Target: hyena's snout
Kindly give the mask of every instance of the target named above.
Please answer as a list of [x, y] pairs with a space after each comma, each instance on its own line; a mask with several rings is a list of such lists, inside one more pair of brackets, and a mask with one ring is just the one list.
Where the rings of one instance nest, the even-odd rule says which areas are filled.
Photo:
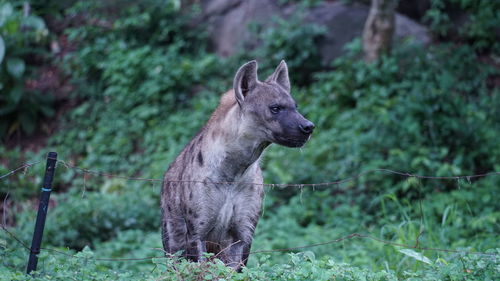
[[304, 121], [298, 125], [300, 130], [303, 134], [308, 136], [311, 135], [315, 127], [314, 123], [304, 118]]
[[311, 136], [315, 128], [315, 124], [305, 118], [299, 113], [295, 112], [286, 117], [289, 118], [283, 118], [281, 125], [283, 129], [273, 133], [274, 141], [279, 144], [290, 147], [300, 147], [304, 146]]

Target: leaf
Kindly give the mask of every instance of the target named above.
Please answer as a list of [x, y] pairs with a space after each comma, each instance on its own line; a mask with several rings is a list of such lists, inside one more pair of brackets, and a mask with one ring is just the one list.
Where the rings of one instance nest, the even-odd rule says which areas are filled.
[[5, 54], [5, 43], [1, 35], [0, 36], [0, 66], [4, 58]]
[[432, 261], [428, 258], [426, 257], [422, 254], [410, 249], [399, 249], [398, 251], [401, 253], [413, 258], [419, 261], [432, 265]]
[[45, 23], [42, 18], [35, 16], [31, 15], [31, 16], [24, 18], [23, 25], [23, 26], [31, 28], [35, 30], [42, 30], [46, 29], [46, 27]]
[[303, 252], [304, 257], [308, 260], [310, 261], [314, 261], [315, 259], [315, 257], [314, 252], [310, 251], [307, 251]]
[[444, 226], [447, 220], [448, 215], [452, 207], [453, 206], [447, 206], [443, 214], [441, 222], [441, 226]]
[[13, 35], [15, 36], [16, 33], [18, 33], [20, 26], [20, 22], [16, 20], [8, 20], [3, 24], [3, 28], [4, 34]]
[[7, 70], [12, 76], [19, 79], [20, 78], [21, 78], [24, 73], [25, 69], [25, 64], [23, 60], [19, 58], [8, 58], [6, 62]]
[[13, 12], [13, 8], [11, 4], [9, 3], [4, 3], [0, 8], [0, 27], [3, 26], [7, 18], [11, 16]]
[[23, 93], [23, 88], [21, 84], [22, 83], [16, 83], [9, 93], [9, 98], [8, 103], [12, 104], [13, 105], [18, 105], [20, 101], [23, 96], [24, 92]]

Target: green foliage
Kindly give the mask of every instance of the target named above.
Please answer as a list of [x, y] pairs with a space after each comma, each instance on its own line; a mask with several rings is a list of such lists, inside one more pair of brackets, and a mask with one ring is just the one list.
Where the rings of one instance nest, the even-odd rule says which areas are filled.
[[[101, 241], [105, 241], [115, 238], [121, 231], [131, 229], [154, 230], [159, 229], [160, 221], [159, 209], [156, 200], [151, 196], [151, 192], [142, 191], [141, 196], [137, 196], [136, 191], [124, 191], [120, 192], [104, 193], [93, 192], [81, 193], [75, 192], [59, 195], [54, 195], [52, 199], [57, 206], [48, 213], [47, 222], [44, 235], [46, 243], [56, 246], [64, 246], [76, 249], [81, 249], [86, 246]], [[22, 228], [25, 241], [29, 241], [32, 231], [35, 214], [33, 210], [17, 217], [17, 222]]]
[[[308, 145], [299, 153], [289, 154], [284, 147], [271, 150], [266, 163], [267, 179], [273, 182], [299, 181], [304, 182], [317, 182], [348, 177], [363, 171], [375, 168], [392, 168], [400, 171], [439, 176], [481, 173], [499, 169], [500, 153], [496, 138], [500, 122], [496, 109], [500, 107], [498, 89], [488, 87], [487, 80], [492, 76], [497, 75], [499, 71], [486, 64], [480, 64], [470, 47], [439, 46], [425, 51], [411, 47], [401, 49], [392, 57], [383, 58], [379, 64], [366, 64], [356, 58], [360, 48], [357, 42], [352, 53], [334, 62], [335, 70], [318, 75], [318, 81], [309, 88], [296, 93], [301, 109], [309, 119], [314, 121], [318, 129]], [[451, 189], [452, 185], [436, 181], [423, 181], [424, 185], [421, 191], [412, 182], [405, 181], [399, 176], [391, 176], [380, 172], [368, 174], [351, 183], [346, 183], [343, 188], [366, 194], [380, 190], [415, 197], [421, 192]], [[286, 162], [281, 161], [286, 153]]]
[[[78, 275], [78, 280], [353, 280], [413, 280], [497, 280], [500, 276], [500, 272], [496, 263], [496, 258], [484, 258], [476, 256], [466, 256], [460, 255], [449, 260], [442, 259], [418, 272], [405, 272], [400, 279], [392, 272], [384, 270], [372, 271], [337, 262], [328, 258], [317, 259], [312, 252], [289, 255], [286, 263], [273, 265], [268, 260], [268, 256], [261, 256], [258, 265], [253, 268], [245, 268], [240, 274], [225, 266], [219, 260], [197, 263], [193, 263], [177, 258], [155, 258], [141, 262], [150, 270], [144, 270], [140, 272], [123, 269], [119, 270], [110, 270], [105, 264], [114, 263], [93, 260], [100, 257], [90, 249], [86, 248], [72, 257], [60, 255], [48, 255], [44, 252], [40, 256], [39, 270], [31, 276], [25, 274], [23, 265], [4, 260], [0, 272], [3, 280], [68, 280]], [[1, 249], [3, 254], [10, 250], [3, 245]], [[492, 250], [491, 254], [500, 253]], [[15, 253], [9, 251], [10, 256]]]
[[42, 159], [37, 153], [23, 153], [18, 149], [9, 149], [0, 146], [0, 167], [0, 176], [8, 174], [12, 169], [20, 167], [27, 162], [36, 165], [18, 170], [17, 172], [0, 180], [0, 199], [4, 200], [7, 196], [9, 201], [21, 202], [28, 199], [32, 198], [38, 194], [44, 170], [43, 161], [37, 162]]
[[[104, 21], [109, 21], [110, 27], [82, 26], [68, 31], [70, 38], [81, 41], [80, 49], [65, 60], [76, 84], [80, 85], [77, 94], [86, 100], [81, 105], [71, 112], [66, 121], [72, 128], [54, 139], [54, 144], [63, 147], [69, 147], [67, 154], [85, 155], [83, 165], [108, 168], [115, 167], [110, 171], [119, 171], [129, 173], [138, 171], [154, 162], [159, 163], [157, 157], [172, 159], [192, 133], [207, 117], [216, 100], [209, 98], [209, 106], [206, 98], [198, 99], [213, 92], [207, 91], [214, 85], [208, 77], [218, 76], [215, 72], [220, 66], [215, 56], [204, 51], [203, 33], [194, 31], [186, 31], [188, 20], [185, 15], [179, 13], [173, 1], [152, 1], [151, 5], [125, 5], [116, 19], [100, 11], [105, 8], [94, 2], [80, 3], [73, 9], [81, 13], [90, 11]], [[175, 111], [190, 106], [204, 110], [194, 111], [192, 117], [193, 122], [187, 122], [179, 115], [172, 115]], [[166, 161], [153, 174], [158, 178], [165, 168]], [[138, 151], [149, 157], [138, 156]], [[98, 7], [87, 7], [92, 4]], [[103, 147], [103, 143], [111, 144]]]
[[459, 256], [452, 262], [441, 261], [430, 267], [417, 273], [404, 272], [403, 277], [407, 280], [462, 280], [495, 280], [500, 278], [500, 272], [498, 268], [498, 258], [494, 256], [499, 252], [497, 250], [488, 252], [493, 255], [490, 257], [468, 256]]
[[[64, 4], [34, 4], [35, 10], [64, 17], [78, 15], [81, 22], [64, 31], [77, 48], [60, 61], [75, 87], [74, 98], [79, 104], [67, 113], [58, 133], [49, 142], [63, 160], [81, 167], [129, 176], [160, 178], [170, 162], [208, 118], [222, 92], [230, 88], [233, 73], [244, 60], [258, 57], [263, 78], [284, 58], [289, 65], [294, 94], [302, 113], [317, 125], [310, 143], [297, 150], [275, 146], [268, 149], [263, 161], [266, 183], [310, 183], [344, 179], [373, 168], [387, 168], [424, 175], [455, 176], [500, 170], [500, 149], [498, 145], [500, 94], [494, 82], [500, 71], [475, 53], [493, 43], [489, 27], [484, 28], [485, 34], [470, 28], [464, 36], [472, 41], [459, 47], [448, 44], [437, 44], [426, 49], [409, 45], [396, 47], [392, 56], [383, 58], [374, 65], [359, 60], [361, 49], [359, 40], [348, 45], [348, 54], [336, 60], [328, 71], [318, 73], [322, 68], [314, 42], [325, 32], [321, 27], [276, 19], [276, 27], [264, 30], [255, 27], [261, 45], [252, 52], [224, 60], [208, 52], [204, 32], [190, 27], [191, 17], [197, 15], [179, 7], [180, 1], [155, 1], [137, 3], [130, 1], [109, 2], [79, 1]], [[257, 228], [252, 251], [288, 248], [332, 241], [317, 247], [292, 249], [289, 253], [251, 254], [248, 268], [237, 274], [217, 260], [193, 264], [178, 258], [162, 259], [158, 195], [161, 183], [141, 182], [83, 174], [59, 163], [44, 238], [44, 247], [78, 255], [74, 258], [46, 250], [42, 251], [36, 280], [122, 280], [494, 280], [500, 279], [498, 241], [500, 214], [495, 195], [500, 184], [499, 176], [441, 181], [372, 172], [342, 184], [321, 187], [275, 188], [266, 191], [264, 212]], [[9, 235], [0, 230], [0, 280], [25, 280], [26, 251]], [[37, 197], [44, 168], [41, 164], [22, 174], [0, 181], [0, 192], [16, 201]], [[28, 244], [33, 230], [36, 199], [14, 206], [10, 230]], [[0, 175], [27, 159], [41, 159], [42, 153], [25, 155], [18, 151], [1, 148]], [[473, 12], [471, 18], [487, 13], [493, 2], [461, 1], [463, 8]], [[419, 247], [452, 249], [465, 252], [488, 252], [484, 255], [471, 255], [397, 246], [393, 243], [414, 246], [418, 237]], [[112, 262], [92, 258], [139, 258], [159, 256], [142, 261]], [[478, 29], [496, 20], [488, 15], [470, 22]], [[435, 2], [430, 14], [444, 18], [446, 9]], [[353, 233], [367, 234], [394, 244], [355, 236], [349, 239], [340, 239]]]
[[290, 19], [274, 18], [274, 24], [272, 28], [253, 25], [253, 30], [257, 37], [257, 44], [260, 46], [250, 53], [246, 52], [237, 56], [239, 61], [248, 60], [257, 58], [259, 61], [259, 68], [270, 71], [282, 60], [286, 60], [288, 66], [291, 79], [295, 85], [303, 86], [309, 84], [313, 73], [323, 68], [318, 48], [316, 46], [317, 41], [326, 31], [324, 27], [309, 23], [306, 23], [305, 15], [303, 10], [298, 10]]
[[[253, 250], [281, 249], [332, 241], [331, 243], [308, 249], [320, 257], [326, 256], [355, 266], [394, 270], [399, 275], [408, 270], [414, 271], [421, 270], [424, 265], [420, 261], [401, 253], [395, 248], [370, 238], [361, 238], [339, 239], [354, 233], [368, 234], [386, 241], [413, 246], [418, 236], [421, 247], [453, 249], [468, 251], [485, 251], [495, 246], [500, 216], [492, 192], [499, 185], [499, 180], [493, 177], [473, 184], [460, 183], [461, 189], [448, 193], [436, 193], [424, 195], [418, 200], [386, 194], [374, 198], [369, 204], [359, 203], [354, 197], [363, 195], [349, 195], [346, 190], [331, 187], [314, 191], [308, 188], [290, 199], [286, 204], [279, 204], [275, 197], [267, 195], [264, 214], [257, 229]], [[444, 253], [437, 251], [417, 251], [434, 262], [440, 258], [449, 257]], [[283, 255], [272, 255], [273, 263], [285, 263]], [[255, 266], [252, 258], [250, 266]]]
[[452, 21], [451, 17], [461, 18], [465, 18], [463, 25], [459, 26], [458, 35], [470, 43], [474, 48], [482, 50], [493, 50], [500, 51], [498, 30], [497, 29], [500, 23], [500, 2], [496, 1], [482, 0], [431, 0], [431, 7], [426, 13], [425, 18], [429, 23], [434, 32], [441, 36], [447, 36], [455, 27], [456, 22]]
[[35, 56], [44, 51], [44, 43], [48, 35], [48, 31], [42, 18], [32, 14], [28, 15], [23, 15], [22, 6], [22, 1], [0, 1], [0, 89], [2, 93], [0, 96], [0, 138], [4, 139], [16, 132], [21, 131], [27, 134], [34, 133], [39, 117], [44, 117], [53, 116], [53, 109], [50, 107], [52, 99], [50, 95], [34, 90], [30, 90], [25, 87], [26, 80], [31, 74], [31, 65], [26, 64], [27, 58]]

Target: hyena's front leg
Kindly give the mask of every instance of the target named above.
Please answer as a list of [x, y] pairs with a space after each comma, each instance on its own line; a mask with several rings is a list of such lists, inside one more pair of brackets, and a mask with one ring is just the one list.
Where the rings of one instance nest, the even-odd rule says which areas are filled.
[[240, 219], [235, 219], [229, 229], [229, 236], [231, 237], [232, 243], [228, 243], [222, 251], [223, 251], [221, 260], [222, 259], [224, 263], [239, 272], [241, 271], [242, 267], [246, 266], [250, 252], [252, 241], [254, 231], [257, 224], [258, 216], [256, 215], [251, 215], [244, 217], [240, 217]]
[[203, 253], [207, 251], [206, 250], [205, 243], [200, 240], [199, 238], [195, 238], [193, 237], [188, 243], [188, 247], [187, 247], [185, 255], [188, 259], [192, 261], [197, 262], [201, 261], [203, 258]]
[[248, 261], [249, 256], [251, 248], [251, 242], [247, 243], [245, 243], [244, 247], [243, 245], [242, 261], [244, 266], [246, 266]]
[[205, 250], [205, 246], [193, 231], [188, 222], [182, 217], [178, 217], [176, 218], [168, 218], [164, 220], [163, 226], [162, 237], [164, 249], [170, 254], [174, 254], [181, 251], [181, 256], [196, 262], [201, 260], [202, 255]]
[[221, 258], [226, 265], [232, 267], [235, 271], [241, 272], [242, 268], [247, 265], [246, 264], [248, 257], [251, 243], [244, 242], [240, 240], [236, 240], [231, 245], [226, 248], [221, 256]]
[[240, 273], [242, 267], [246, 266], [247, 261], [249, 254], [252, 241], [253, 228], [245, 227], [241, 227], [242, 225], [241, 220], [240, 223], [233, 224], [229, 231], [231, 238], [223, 249], [222, 248], [221, 259], [226, 265], [231, 267]]

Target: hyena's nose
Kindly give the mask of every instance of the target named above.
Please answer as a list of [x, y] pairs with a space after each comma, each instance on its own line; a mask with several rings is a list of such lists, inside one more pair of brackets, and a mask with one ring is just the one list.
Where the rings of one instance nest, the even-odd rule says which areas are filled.
[[300, 124], [299, 127], [302, 132], [302, 133], [307, 134], [311, 134], [313, 131], [315, 127], [315, 125], [311, 122], [307, 120], [306, 121], [304, 124]]

